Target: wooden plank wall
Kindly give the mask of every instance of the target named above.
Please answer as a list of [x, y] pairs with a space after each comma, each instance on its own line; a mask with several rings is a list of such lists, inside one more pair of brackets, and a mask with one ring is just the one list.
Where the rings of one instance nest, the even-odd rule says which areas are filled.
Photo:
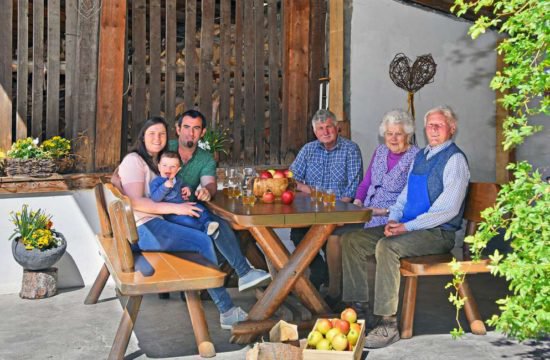
[[[17, 1], [5, 1], [0, 8], [0, 130], [0, 150], [7, 150], [15, 140], [31, 136], [44, 140], [56, 135], [61, 135], [75, 141], [75, 150], [79, 157], [80, 171], [93, 171], [97, 66], [98, 22], [101, 2], [97, 0], [82, 2], [75, 0], [19, 0]], [[12, 29], [17, 29], [16, 42], [12, 43]]]
[[[210, 126], [219, 129], [226, 129], [232, 140], [229, 157], [221, 156], [221, 164], [280, 164], [280, 146], [282, 133], [281, 98], [282, 67], [281, 60], [281, 1], [271, 0], [265, 5], [263, 0], [207, 0], [165, 1], [151, 0], [148, 9], [141, 5], [144, 0], [136, 0], [128, 7], [131, 24], [129, 29], [131, 76], [132, 80], [128, 95], [131, 104], [128, 122], [132, 141], [143, 120], [154, 115], [163, 115], [171, 125], [178, 114], [192, 108], [200, 110], [205, 116]], [[164, 98], [164, 108], [155, 106], [158, 97]], [[144, 84], [140, 72], [144, 69], [146, 73]], [[155, 75], [154, 70], [161, 68], [161, 73]], [[160, 94], [156, 83], [162, 83]], [[149, 51], [142, 52], [147, 42]]]
[[[192, 108], [201, 110], [206, 116], [210, 127], [226, 129], [232, 140], [228, 156], [221, 157], [221, 165], [268, 164], [288, 163], [287, 148], [295, 152], [308, 140], [303, 127], [318, 104], [308, 104], [308, 99], [316, 99], [315, 92], [318, 77], [315, 62], [310, 52], [309, 25], [313, 0], [297, 0], [295, 4], [287, 0], [136, 0], [123, 4], [115, 0], [15, 0], [0, 9], [0, 40], [0, 148], [5, 150], [18, 138], [37, 136], [42, 140], [55, 135], [61, 135], [74, 140], [74, 149], [79, 158], [78, 171], [110, 170], [116, 166], [134, 140], [143, 121], [152, 116], [162, 115], [171, 123], [179, 113]], [[117, 48], [102, 50], [118, 58], [101, 65], [105, 74], [98, 70], [100, 54], [99, 32], [116, 28]], [[284, 87], [283, 57], [287, 57], [284, 45], [298, 47], [293, 66], [293, 85]], [[291, 13], [288, 18], [300, 21], [292, 27], [298, 38], [291, 41], [283, 36], [283, 12], [286, 5], [290, 12], [302, 9], [297, 16]], [[291, 110], [283, 113], [283, 96], [299, 98]], [[12, 28], [18, 30], [13, 44], [9, 35]], [[317, 29], [324, 28], [324, 20], [310, 25]], [[118, 21], [112, 16], [124, 14], [127, 21]], [[122, 99], [114, 99], [119, 93], [122, 81]], [[126, 71], [120, 71], [122, 57]], [[308, 80], [311, 76], [315, 78], [314, 87]]]

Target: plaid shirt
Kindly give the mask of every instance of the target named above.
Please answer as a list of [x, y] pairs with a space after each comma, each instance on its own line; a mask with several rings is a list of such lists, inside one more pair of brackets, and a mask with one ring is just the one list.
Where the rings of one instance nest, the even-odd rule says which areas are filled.
[[335, 192], [337, 199], [348, 197], [353, 199], [362, 176], [362, 158], [360, 150], [357, 144], [347, 139], [338, 136], [336, 146], [330, 150], [326, 150], [323, 144], [317, 140], [306, 144], [299, 152], [296, 158], [290, 167], [296, 180], [309, 185], [320, 186], [325, 190], [330, 189]]

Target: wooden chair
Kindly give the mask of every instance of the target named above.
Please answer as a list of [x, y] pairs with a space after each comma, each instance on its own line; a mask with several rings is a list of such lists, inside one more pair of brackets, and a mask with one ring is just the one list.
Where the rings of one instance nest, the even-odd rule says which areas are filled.
[[[103, 276], [98, 283], [97, 279], [91, 292], [99, 288], [97, 295], [87, 297], [96, 300], [110, 274], [114, 278], [118, 295], [128, 297], [118, 329], [108, 359], [123, 359], [137, 316], [143, 295], [179, 291], [184, 291], [199, 354], [203, 357], [215, 357], [215, 350], [210, 338], [204, 312], [199, 295], [199, 290], [223, 286], [225, 275], [200, 255], [191, 253], [174, 253], [154, 252], [132, 253], [130, 245], [138, 241], [137, 231], [129, 199], [123, 195], [111, 184], [96, 186], [96, 193], [100, 201], [100, 213], [105, 209], [104, 205], [108, 203], [108, 212], [101, 215], [102, 233], [97, 236], [100, 253], [105, 262], [98, 277]], [[103, 233], [110, 225], [112, 236]]]
[[[401, 259], [400, 273], [405, 279], [405, 286], [401, 317], [401, 338], [411, 338], [413, 334], [413, 328], [418, 278], [422, 276], [452, 275], [449, 264], [454, 255], [450, 254], [433, 255], [405, 258]], [[488, 183], [471, 183], [466, 201], [464, 217], [467, 221], [466, 235], [473, 235], [477, 229], [477, 224], [481, 221], [480, 212], [485, 209], [494, 205], [499, 189], [498, 184]], [[465, 280], [459, 289], [459, 295], [466, 299], [464, 308], [472, 333], [479, 335], [486, 335], [486, 329], [479, 313], [472, 291]], [[460, 262], [462, 271], [468, 274], [485, 273], [489, 272], [488, 265], [490, 260], [484, 259], [477, 262], [470, 261], [469, 250], [465, 244], [463, 249], [464, 259]]]

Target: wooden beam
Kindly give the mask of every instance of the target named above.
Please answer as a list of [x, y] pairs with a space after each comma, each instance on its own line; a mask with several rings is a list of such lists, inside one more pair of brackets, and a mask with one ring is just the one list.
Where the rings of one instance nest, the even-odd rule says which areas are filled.
[[[510, 114], [501, 104], [500, 100], [507, 94], [496, 90], [496, 159], [496, 182], [500, 184], [507, 183], [512, 180], [512, 172], [506, 170], [506, 166], [511, 162], [515, 162], [515, 148], [509, 151], [505, 151], [502, 144], [504, 140], [503, 127], [504, 122]], [[502, 72], [505, 65], [503, 54], [497, 54], [497, 58], [496, 62], [497, 72]]]
[[343, 88], [344, 48], [344, 0], [330, 0], [329, 7], [329, 41], [330, 45], [329, 52], [329, 74], [330, 80], [329, 84], [330, 90], [329, 108], [336, 116], [338, 121], [342, 121], [345, 119], [344, 108]]
[[308, 102], [310, 55], [310, 49], [309, 38], [311, 5], [309, 0], [284, 0], [283, 5], [284, 18], [283, 23], [283, 119], [282, 142], [281, 146], [283, 162], [288, 163], [292, 161], [294, 157], [307, 140], [305, 130], [309, 123], [307, 118]]
[[64, 192], [85, 189], [91, 189], [101, 182], [101, 177], [109, 177], [111, 173], [89, 173], [87, 174], [68, 174], [66, 175], [54, 174], [47, 178], [34, 178], [25, 176], [5, 177], [0, 177], [0, 195], [11, 194], [49, 193]]
[[12, 33], [13, 11], [13, 3], [10, 0], [0, 7], [0, 54], [10, 54], [10, 56], [0, 56], [0, 127], [2, 130], [0, 137], [0, 150], [6, 151], [11, 145], [12, 141], [12, 91], [13, 81], [11, 69], [12, 57]]
[[119, 163], [120, 159], [123, 90], [125, 42], [126, 18], [126, 1], [104, 0], [102, 5], [100, 31], [97, 101], [96, 130], [95, 163], [96, 169], [112, 169]]

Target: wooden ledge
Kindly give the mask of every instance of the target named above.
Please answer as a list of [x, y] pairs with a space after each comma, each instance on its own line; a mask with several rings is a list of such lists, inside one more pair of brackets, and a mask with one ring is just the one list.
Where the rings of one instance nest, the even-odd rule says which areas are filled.
[[105, 176], [109, 177], [111, 173], [83, 173], [81, 174], [68, 174], [64, 175], [58, 174], [54, 174], [49, 177], [43, 178], [36, 178], [24, 176], [4, 177], [0, 177], [0, 195], [7, 194], [24, 194], [37, 193], [64, 192], [85, 189], [90, 189], [100, 182], [100, 177]]

